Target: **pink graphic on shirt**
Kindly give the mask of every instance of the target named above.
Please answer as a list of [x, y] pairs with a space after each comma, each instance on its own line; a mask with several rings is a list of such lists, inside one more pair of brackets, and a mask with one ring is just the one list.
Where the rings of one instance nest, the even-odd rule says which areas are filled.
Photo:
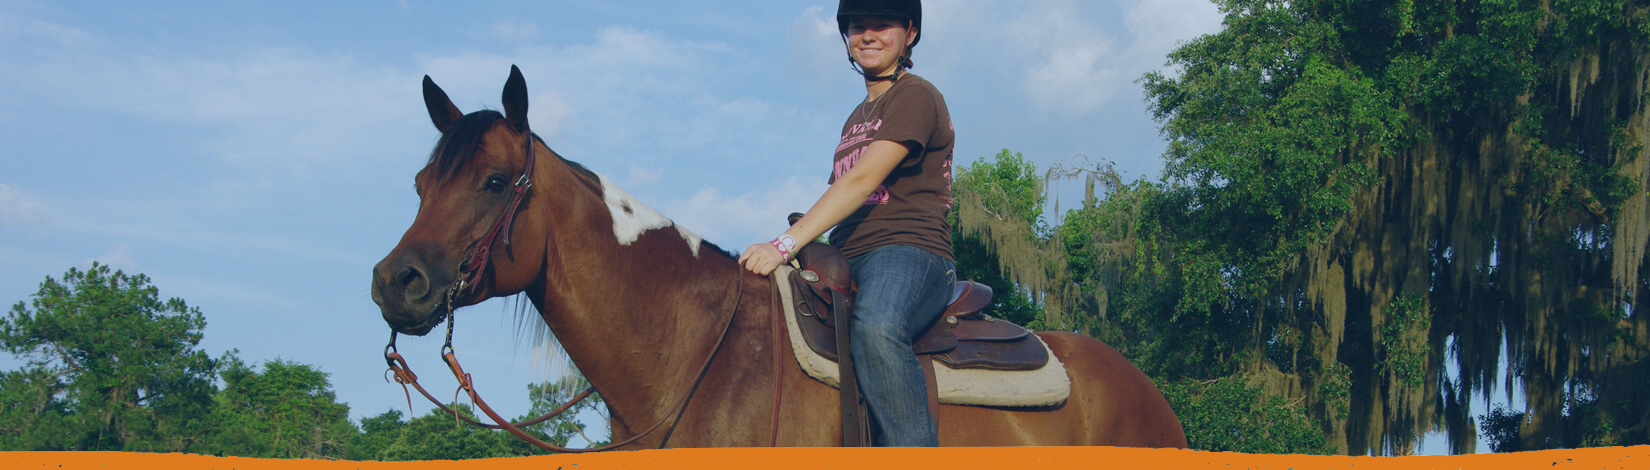
[[879, 185], [868, 197], [865, 205], [888, 204], [890, 200], [890, 195], [888, 190], [884, 185]]
[[[848, 132], [844, 134], [837, 150], [839, 152], [845, 149], [858, 145], [852, 152], [835, 162], [833, 166], [833, 180], [839, 179], [852, 169], [865, 154], [868, 148], [868, 142], [872, 140], [869, 136], [870, 132], [880, 129], [883, 122], [881, 118], [851, 126]], [[885, 185], [879, 185], [868, 197], [865, 205], [889, 204], [890, 194]]]

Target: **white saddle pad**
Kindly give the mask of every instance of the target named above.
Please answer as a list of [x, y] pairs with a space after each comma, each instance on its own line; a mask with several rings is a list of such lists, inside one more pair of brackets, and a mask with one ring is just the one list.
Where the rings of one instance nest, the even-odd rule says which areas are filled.
[[[1050, 349], [1048, 363], [1039, 369], [1020, 371], [1004, 371], [977, 369], [952, 369], [937, 361], [935, 369], [940, 402], [947, 404], [1021, 407], [1054, 405], [1064, 402], [1070, 394], [1070, 382], [1063, 365]], [[784, 314], [793, 351], [800, 366], [813, 378], [833, 387], [839, 387], [840, 382], [838, 365], [813, 351], [807, 346], [797, 323], [789, 273], [795, 269], [783, 264], [775, 273], [785, 310]], [[1047, 351], [1048, 346], [1036, 337]]]

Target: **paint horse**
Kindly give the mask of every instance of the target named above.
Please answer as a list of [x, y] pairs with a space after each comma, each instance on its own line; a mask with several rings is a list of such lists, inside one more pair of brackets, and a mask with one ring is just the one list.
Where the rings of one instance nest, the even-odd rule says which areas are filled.
[[[613, 439], [621, 448], [842, 445], [837, 390], [806, 375], [791, 355], [791, 338], [776, 333], [784, 321], [774, 279], [741, 270], [734, 257], [637, 201], [606, 178], [556, 154], [530, 132], [525, 80], [514, 66], [503, 92], [503, 113], [485, 110], [463, 115], [430, 77], [424, 77], [424, 97], [431, 119], [442, 136], [414, 183], [421, 202], [415, 220], [398, 244], [373, 270], [372, 296], [393, 332], [425, 335], [455, 309], [490, 298], [524, 293], [571, 359], [609, 406]], [[949, 446], [1066, 445], [1186, 447], [1183, 429], [1156, 386], [1118, 352], [1094, 338], [1067, 332], [1036, 333], [1065, 368], [1070, 381], [1070, 397], [1059, 404], [1031, 408], [940, 405], [936, 416], [940, 444]]]

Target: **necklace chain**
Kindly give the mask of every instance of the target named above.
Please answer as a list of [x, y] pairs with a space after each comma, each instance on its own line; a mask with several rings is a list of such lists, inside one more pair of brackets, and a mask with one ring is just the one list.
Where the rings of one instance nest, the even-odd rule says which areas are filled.
[[897, 71], [896, 73], [896, 77], [890, 87], [886, 90], [873, 101], [873, 105], [867, 111], [865, 107], [861, 106], [862, 123], [869, 122], [869, 115], [874, 114], [877, 106], [879, 105], [881, 100], [889, 94], [892, 90], [893, 85], [897, 83]]

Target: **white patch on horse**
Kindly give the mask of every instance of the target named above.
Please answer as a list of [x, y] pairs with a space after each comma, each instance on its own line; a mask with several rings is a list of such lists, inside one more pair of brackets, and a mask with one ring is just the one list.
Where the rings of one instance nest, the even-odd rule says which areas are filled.
[[695, 258], [697, 258], [700, 246], [702, 241], [701, 237], [682, 226], [676, 224], [676, 228], [681, 236], [686, 240], [690, 247]]
[[604, 201], [608, 207], [614, 223], [614, 233], [620, 244], [627, 246], [639, 239], [642, 234], [652, 230], [675, 226], [678, 232], [688, 244], [694, 257], [698, 257], [702, 239], [690, 231], [678, 225], [617, 187], [605, 176], [598, 174], [604, 193]]

